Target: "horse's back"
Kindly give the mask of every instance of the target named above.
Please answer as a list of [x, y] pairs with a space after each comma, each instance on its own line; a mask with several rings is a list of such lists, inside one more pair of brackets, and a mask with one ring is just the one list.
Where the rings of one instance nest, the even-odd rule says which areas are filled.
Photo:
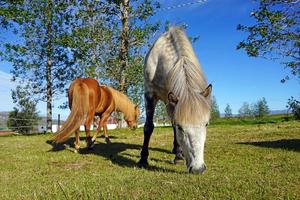
[[[71, 109], [72, 103], [73, 93], [75, 85], [77, 85], [84, 84], [86, 87], [88, 91], [89, 97], [89, 102], [91, 106], [91, 108], [96, 108], [96, 107], [99, 102], [101, 97], [101, 93], [100, 86], [97, 80], [96, 80], [92, 78], [76, 78], [71, 84], [69, 88], [68, 96], [69, 98], [69, 105]], [[78, 95], [80, 94], [76, 94], [74, 95]]]
[[[160, 99], [165, 100], [166, 98], [165, 93], [167, 93], [166, 82], [167, 68], [162, 65], [162, 63], [170, 62], [167, 56], [162, 52], [166, 51], [167, 40], [166, 37], [166, 33], [162, 35], [155, 41], [155, 42], [149, 51], [146, 57], [144, 67], [144, 81], [145, 93], [150, 96], [154, 95], [159, 97]], [[168, 64], [171, 65], [172, 63]]]
[[185, 40], [186, 37], [185, 34], [178, 28], [171, 28], [169, 31], [161, 35], [155, 42], [149, 51], [146, 57], [145, 61], [144, 70], [145, 93], [155, 94], [160, 100], [166, 101], [167, 97], [167, 94], [169, 90], [167, 81], [168, 77], [168, 74], [170, 70], [182, 56], [182, 49], [178, 41], [174, 35], [179, 35], [183, 34]]

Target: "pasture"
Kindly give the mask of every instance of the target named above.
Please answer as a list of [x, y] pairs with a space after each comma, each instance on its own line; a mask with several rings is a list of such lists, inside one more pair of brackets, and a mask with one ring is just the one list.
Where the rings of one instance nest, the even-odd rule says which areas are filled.
[[94, 150], [88, 151], [83, 148], [79, 154], [74, 153], [74, 135], [64, 144], [55, 148], [46, 142], [52, 135], [13, 136], [0, 136], [0, 199], [300, 199], [300, 122], [294, 121], [261, 124], [235, 125], [211, 125], [208, 129], [205, 152], [205, 160], [208, 170], [202, 175], [187, 174], [185, 164], [177, 165], [172, 164], [174, 157], [171, 152], [172, 146], [172, 128], [155, 128], [150, 142], [149, 169], [140, 169], [135, 166], [138, 161], [143, 140], [143, 130], [130, 131], [126, 129], [110, 131], [112, 144], [104, 144], [104, 138], [99, 138]]

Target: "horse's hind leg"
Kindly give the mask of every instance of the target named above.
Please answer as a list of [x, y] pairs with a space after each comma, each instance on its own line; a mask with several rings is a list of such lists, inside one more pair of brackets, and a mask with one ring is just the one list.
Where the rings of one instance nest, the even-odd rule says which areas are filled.
[[138, 164], [139, 167], [144, 167], [144, 168], [148, 166], [148, 161], [147, 161], [149, 153], [148, 149], [150, 138], [152, 134], [154, 127], [153, 120], [153, 116], [155, 111], [155, 107], [157, 102], [157, 99], [146, 94], [145, 93], [145, 98], [146, 116], [146, 120], [144, 128], [144, 140], [142, 149], [141, 154], [141, 158]]
[[173, 128], [174, 135], [173, 148], [172, 152], [175, 154], [174, 164], [178, 164], [182, 162], [184, 159], [182, 152], [182, 148], [181, 147], [178, 143], [176, 137], [176, 129], [174, 125], [175, 124], [172, 124]]
[[88, 149], [92, 149], [93, 148], [93, 144], [92, 139], [90, 135], [90, 127], [93, 121], [94, 113], [95, 112], [90, 112], [88, 115], [88, 116], [85, 123], [85, 124], [86, 140]]
[[75, 142], [74, 146], [75, 144], [75, 152], [77, 153], [80, 149], [80, 140], [79, 127], [75, 132], [75, 138], [76, 138]]

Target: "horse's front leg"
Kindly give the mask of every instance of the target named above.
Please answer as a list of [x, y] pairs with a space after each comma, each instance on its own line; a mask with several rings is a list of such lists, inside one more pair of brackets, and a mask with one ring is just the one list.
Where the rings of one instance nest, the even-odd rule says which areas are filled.
[[100, 116], [98, 116], [93, 119], [95, 120], [96, 118], [96, 121], [93, 122], [98, 125], [96, 131], [95, 131], [93, 136], [92, 139], [93, 145], [95, 143], [98, 135], [101, 131], [100, 120]]
[[180, 145], [178, 144], [176, 136], [176, 128], [174, 124], [172, 124], [173, 128], [174, 137], [173, 146], [173, 151], [172, 149], [173, 154], [175, 154], [174, 164], [178, 164], [182, 163], [182, 162], [184, 159], [182, 152], [182, 149]]
[[105, 140], [107, 144], [110, 144], [111, 142], [109, 138], [108, 133], [107, 123], [105, 123], [103, 127], [104, 130]]
[[138, 166], [141, 167], [145, 168], [148, 167], [148, 162], [147, 160], [149, 155], [149, 151], [148, 150], [150, 138], [152, 134], [154, 127], [153, 121], [153, 117], [155, 110], [155, 108], [157, 101], [154, 97], [150, 97], [149, 95], [145, 94], [145, 98], [146, 116], [146, 120], [144, 128], [144, 139], [143, 146], [142, 148], [140, 161], [138, 162]]
[[105, 135], [105, 139], [106, 143], [110, 143], [109, 137], [107, 133], [108, 132], [107, 129], [107, 121], [110, 115], [110, 114], [105, 113], [101, 115], [101, 116], [97, 130], [93, 137], [93, 142], [95, 142], [98, 134], [101, 132], [101, 128], [103, 127], [104, 135]]

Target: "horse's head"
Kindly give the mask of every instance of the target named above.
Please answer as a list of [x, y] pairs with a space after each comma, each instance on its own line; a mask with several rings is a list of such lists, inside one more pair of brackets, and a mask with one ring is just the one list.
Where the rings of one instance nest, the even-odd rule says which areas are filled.
[[189, 102], [190, 105], [183, 105], [177, 97], [172, 93], [168, 93], [168, 100], [167, 109], [170, 116], [175, 127], [176, 133], [176, 138], [178, 143], [182, 148], [183, 154], [185, 158], [187, 168], [190, 173], [202, 173], [206, 170], [206, 166], [204, 162], [204, 147], [206, 136], [206, 131], [209, 120], [210, 114], [210, 96], [212, 88], [210, 84], [204, 91], [200, 93], [198, 98], [202, 101], [201, 103], [197, 102]]
[[140, 110], [138, 106], [135, 106], [134, 108], [134, 112], [126, 119], [125, 120], [127, 123], [130, 129], [135, 130], [137, 127], [137, 125], [140, 113]]

